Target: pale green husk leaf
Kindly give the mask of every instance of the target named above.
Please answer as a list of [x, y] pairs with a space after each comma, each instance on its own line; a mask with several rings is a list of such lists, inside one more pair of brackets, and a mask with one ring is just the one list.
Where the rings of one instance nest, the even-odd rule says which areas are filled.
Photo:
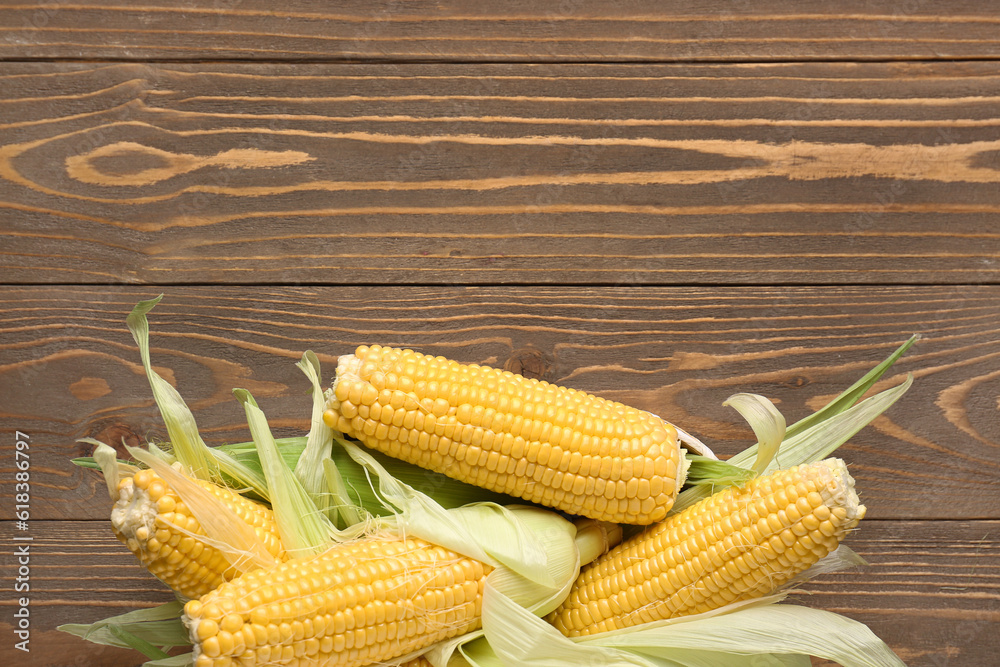
[[739, 393], [730, 397], [722, 405], [734, 408], [750, 425], [757, 439], [757, 451], [756, 458], [751, 468], [758, 475], [763, 473], [774, 458], [785, 436], [786, 428], [786, 422], [784, 417], [769, 399], [757, 394], [745, 393]]
[[186, 653], [186, 654], [155, 660], [145, 662], [142, 667], [188, 667], [193, 665], [194, 659], [193, 653]]
[[210, 480], [218, 477], [217, 467], [208, 452], [208, 448], [200, 436], [194, 416], [181, 397], [178, 391], [152, 369], [149, 348], [149, 329], [146, 315], [162, 299], [162, 295], [153, 299], [139, 302], [126, 319], [126, 324], [139, 348], [141, 359], [156, 402], [166, 426], [175, 454], [180, 462], [198, 479]]
[[[854, 406], [875, 384], [888, 370], [921, 336], [914, 335], [899, 347], [883, 361], [821, 409], [786, 428], [785, 440], [780, 449], [781, 467], [788, 467], [801, 463], [819, 460], [827, 456], [846, 439], [828, 449], [826, 455], [812, 455], [812, 459], [806, 459], [790, 450], [788, 443], [798, 436], [804, 436], [805, 432], [811, 431], [815, 434], [816, 428], [822, 425], [825, 429], [829, 427], [831, 418], [838, 416]], [[748, 462], [757, 456], [757, 445], [755, 444], [730, 459], [731, 463], [747, 467]], [[864, 422], [859, 424], [858, 430], [887, 408], [905, 392], [904, 388], [886, 405]], [[867, 400], [883, 396], [883, 402], [885, 391]], [[878, 405], [872, 404], [869, 409], [874, 409]], [[910, 379], [904, 383], [908, 389]]]
[[327, 486], [327, 493], [323, 495], [328, 499], [328, 514], [339, 528], [344, 528], [362, 522], [362, 512], [351, 498], [347, 487], [339, 469], [334, 461], [330, 457], [322, 460], [322, 471], [324, 480]]
[[148, 451], [169, 464], [173, 464], [177, 461], [176, 457], [171, 453], [162, 449], [153, 442], [147, 442], [146, 447]]
[[142, 638], [137, 636], [117, 625], [112, 624], [107, 627], [110, 633], [122, 641], [128, 646], [136, 651], [140, 652], [148, 658], [157, 659], [161, 659], [169, 657], [167, 653]]
[[600, 647], [594, 649], [578, 646], [545, 621], [527, 612], [493, 587], [487, 586], [484, 591], [483, 604], [483, 631], [488, 645], [478, 642], [461, 651], [463, 655], [474, 667], [486, 667], [497, 663], [490, 660], [492, 654], [505, 666], [521, 665], [535, 667], [564, 667], [568, 665], [586, 665], [590, 667], [632, 665], [638, 667], [652, 667], [653, 663], [619, 650]]
[[835, 550], [804, 571], [792, 578], [785, 586], [794, 586], [821, 575], [853, 568], [859, 568], [869, 565], [865, 559], [844, 544], [840, 544]]
[[248, 425], [259, 455], [262, 468], [265, 476], [277, 527], [285, 550], [292, 558], [302, 558], [317, 555], [328, 547], [335, 528], [324, 513], [320, 512], [306, 490], [291, 469], [284, 463], [263, 412], [248, 390], [235, 388], [232, 393], [244, 404]]
[[132, 474], [136, 471], [137, 467], [117, 461], [117, 452], [107, 444], [88, 438], [77, 440], [97, 445], [93, 455], [93, 459], [102, 472], [112, 501], [117, 501], [119, 496], [118, 486], [123, 473], [127, 475]]
[[845, 410], [855, 404], [884, 374], [906, 351], [920, 339], [920, 334], [914, 334], [884, 360], [837, 397], [818, 411], [789, 426], [786, 433], [787, 439], [827, 419], [831, 416]]
[[[768, 473], [778, 469], [822, 460], [829, 457], [835, 450], [897, 401], [912, 385], [913, 377], [909, 374], [902, 384], [881, 392], [826, 420], [816, 424], [786, 439], [775, 458], [763, 472]], [[746, 467], [756, 454], [753, 446], [730, 459], [730, 463]]]
[[142, 361], [156, 403], [166, 426], [174, 456], [195, 478], [222, 483], [224, 473], [244, 486], [252, 489], [262, 498], [267, 499], [267, 491], [263, 477], [244, 467], [224, 452], [209, 448], [201, 437], [193, 414], [176, 389], [152, 369], [149, 347], [149, 328], [146, 314], [153, 309], [161, 299], [162, 294], [154, 299], [139, 302], [128, 317], [126, 323], [139, 348]]
[[899, 667], [904, 663], [863, 624], [832, 613], [798, 606], [774, 603], [774, 598], [747, 602], [714, 612], [582, 638], [568, 639], [550, 625], [528, 613], [494, 590], [487, 588], [484, 598], [483, 624], [488, 646], [478, 642], [463, 649], [463, 656], [475, 667], [487, 667], [497, 664], [495, 658], [508, 667], [563, 667], [569, 664], [581, 664], [596, 667], [631, 665], [646, 667], [684, 667], [786, 665], [809, 665], [809, 655], [836, 661], [845, 667]]
[[[585, 665], [589, 667], [718, 667], [722, 665], [738, 667], [758, 667], [765, 665], [792, 667], [808, 666], [809, 660], [805, 656], [771, 655], [742, 655], [702, 648], [696, 649], [682, 648], [672, 650], [668, 658], [602, 644], [592, 640], [566, 638], [552, 626], [526, 612], [494, 589], [487, 588], [484, 594], [483, 622], [485, 637], [463, 647], [461, 653], [466, 662], [474, 667], [565, 667], [569, 665]], [[748, 607], [758, 603], [744, 603], [741, 608]]]
[[345, 483], [331, 456], [333, 445], [333, 430], [324, 422], [325, 400], [321, 382], [321, 367], [318, 357], [311, 351], [306, 351], [296, 365], [310, 381], [312, 402], [311, 423], [305, 448], [294, 469], [296, 475], [320, 511], [326, 514], [332, 522], [342, 528], [360, 521], [361, 517], [348, 496]]
[[830, 612], [790, 604], [770, 604], [750, 607], [734, 613], [698, 618], [664, 627], [655, 627], [591, 640], [594, 644], [669, 659], [677, 649], [720, 651], [735, 654], [776, 653], [809, 655], [837, 662], [845, 667], [898, 667], [904, 664], [891, 650], [862, 623]]
[[152, 608], [141, 609], [105, 619], [91, 624], [63, 624], [56, 629], [71, 634], [94, 643], [123, 648], [136, 648], [114, 630], [123, 630], [130, 635], [162, 651], [175, 647], [189, 645], [190, 639], [187, 631], [181, 622], [182, 603], [175, 601]]
[[[913, 376], [908, 376], [902, 384], [879, 393], [851, 407], [838, 412], [829, 411], [825, 420], [814, 423], [804, 430], [798, 430], [795, 436], [785, 436], [774, 457], [760, 474], [766, 474], [778, 469], [822, 460], [829, 457], [835, 450], [896, 402], [912, 386]], [[687, 488], [680, 493], [670, 512], [677, 513], [710, 496], [713, 490], [710, 485], [703, 484]], [[758, 445], [754, 444], [729, 459], [728, 464], [750, 469], [758, 459]]]

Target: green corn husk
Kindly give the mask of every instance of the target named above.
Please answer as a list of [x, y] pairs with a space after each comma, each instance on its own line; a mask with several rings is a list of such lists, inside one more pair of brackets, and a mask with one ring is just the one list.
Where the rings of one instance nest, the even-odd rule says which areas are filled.
[[340, 529], [360, 522], [363, 518], [351, 500], [344, 480], [337, 466], [330, 461], [334, 443], [334, 432], [324, 421], [325, 400], [321, 382], [321, 369], [318, 357], [311, 351], [306, 351], [297, 365], [310, 380], [312, 403], [311, 425], [305, 448], [294, 468], [295, 475], [321, 512]]
[[567, 639], [553, 627], [518, 608], [497, 591], [486, 589], [483, 606], [484, 642], [476, 642], [462, 654], [471, 667], [490, 667], [497, 664], [531, 667], [581, 665], [592, 667], [617, 667], [625, 665], [640, 667], [757, 667], [761, 665], [780, 665], [788, 667], [809, 667], [809, 655], [835, 661], [845, 667], [905, 667], [901, 660], [862, 623], [833, 613], [789, 604], [779, 604], [782, 595], [735, 604], [729, 608], [576, 640]]
[[[523, 500], [502, 494], [488, 491], [366, 448], [361, 443], [345, 438], [336, 438], [337, 446], [333, 448], [330, 457], [344, 480], [350, 502], [375, 516], [386, 516], [393, 512], [384, 506], [372, 486], [370, 476], [365, 473], [365, 468], [350, 457], [342, 443], [350, 443], [363, 450], [396, 479], [431, 496], [445, 508], [454, 508], [474, 502], [486, 501], [501, 504], [524, 504]], [[263, 478], [264, 473], [256, 446], [252, 441], [220, 445], [212, 448], [228, 453], [235, 461]], [[305, 435], [275, 439], [279, 454], [287, 467], [294, 470], [306, 445]], [[72, 463], [83, 468], [101, 470], [100, 466], [92, 456], [72, 458]], [[250, 489], [243, 494], [255, 500], [268, 501]], [[239, 488], [239, 481], [223, 475], [224, 481], [230, 486]], [[79, 439], [94, 445], [103, 444], [91, 439]], [[119, 465], [130, 465], [129, 461], [119, 460]]]
[[139, 349], [144, 368], [152, 389], [153, 395], [168, 432], [173, 454], [189, 475], [199, 479], [221, 483], [227, 478], [238, 481], [237, 488], [252, 488], [258, 496], [266, 499], [267, 493], [265, 479], [237, 463], [223, 451], [209, 448], [200, 435], [193, 414], [176, 389], [152, 369], [149, 348], [149, 327], [146, 315], [163, 299], [161, 295], [153, 299], [139, 302], [128, 317], [126, 323]]
[[[859, 403], [859, 399], [878, 381], [897, 359], [918, 340], [919, 336], [913, 336], [887, 358], [841, 394], [818, 411], [785, 429], [784, 420], [767, 398], [751, 394], [740, 394], [727, 400], [747, 419], [758, 438], [758, 442], [729, 459], [727, 463], [759, 474], [827, 458], [839, 447], [897, 401], [912, 386], [912, 376], [908, 376], [900, 385], [883, 391]], [[716, 481], [715, 485], [703, 483], [683, 489], [671, 510], [671, 514], [680, 512], [710, 495], [715, 490], [732, 482], [739, 476], [728, 473]], [[701, 476], [711, 481], [711, 473], [699, 470], [700, 463], [694, 461], [689, 475]], [[780, 433], [781, 440], [776, 448], [773, 443]]]
[[[135, 340], [157, 404], [171, 440], [166, 450], [149, 443], [148, 451], [169, 463], [179, 461], [189, 475], [243, 490], [248, 497], [269, 503], [268, 487], [258, 451], [254, 441], [209, 448], [199, 434], [194, 416], [177, 390], [153, 370], [149, 348], [149, 327], [146, 315], [161, 301], [162, 296], [138, 303], [127, 319], [127, 325]], [[305, 373], [311, 384], [313, 406], [310, 431], [308, 436], [276, 439], [278, 450], [284, 462], [304, 483], [316, 503], [343, 529], [364, 517], [352, 508], [359, 507], [376, 516], [392, 514], [392, 509], [384, 506], [373, 489], [369, 473], [348, 454], [343, 446], [333, 447], [333, 438], [345, 443], [342, 436], [331, 431], [322, 421], [323, 393], [319, 385], [319, 360], [310, 352], [306, 352], [297, 366]], [[476, 487], [377, 453], [370, 453], [383, 467], [400, 480], [429, 494], [445, 507], [457, 507], [471, 502], [486, 501], [508, 504], [515, 501], [510, 496], [482, 491]], [[82, 467], [100, 470], [102, 466], [92, 457], [73, 458], [73, 463]], [[319, 487], [332, 481], [338, 488], [333, 492]], [[81, 442], [97, 445], [102, 443], [84, 437]], [[322, 463], [325, 459], [333, 460], [334, 469]], [[345, 493], [346, 497], [338, 498], [338, 493]]]
[[233, 393], [245, 407], [247, 421], [257, 447], [266, 481], [279, 534], [286, 552], [294, 558], [303, 558], [318, 555], [328, 544], [334, 528], [325, 512], [320, 511], [294, 472], [285, 465], [278, 451], [264, 414], [248, 391], [234, 388]]
[[[567, 639], [539, 618], [560, 603], [579, 572], [581, 548], [576, 528], [553, 512], [537, 508], [516, 509], [483, 502], [447, 507], [403, 480], [430, 481], [434, 492], [443, 487], [482, 501], [486, 492], [377, 454], [330, 433], [330, 458], [324, 458], [328, 437], [272, 439], [264, 416], [248, 393], [241, 394], [255, 441], [208, 449], [197, 435], [192, 416], [183, 437], [198, 453], [175, 453], [182, 463], [204, 457], [207, 464], [193, 470], [235, 482], [270, 500], [293, 535], [294, 549], [313, 550], [333, 540], [351, 539], [372, 531], [397, 531], [426, 539], [496, 567], [487, 581], [482, 630], [434, 646], [425, 654], [437, 667], [513, 665], [539, 667], [635, 665], [653, 667], [756, 666], [760, 664], [806, 667], [810, 655], [837, 661], [848, 667], [899, 667], [900, 660], [863, 625], [832, 613], [780, 604], [785, 592], [702, 614], [584, 638]], [[912, 343], [913, 339], [819, 412], [785, 429], [783, 418], [765, 398], [742, 394], [729, 400], [750, 423], [760, 442], [725, 463], [691, 456], [690, 486], [678, 501], [690, 504], [720, 485], [735, 484], [778, 467], [824, 458], [903, 395], [913, 379], [859, 403], [859, 399]], [[150, 667], [180, 667], [191, 663], [191, 655], [167, 657], [165, 652], [186, 632], [179, 618], [145, 619], [135, 612], [88, 626], [70, 625], [59, 628], [98, 643], [136, 648], [151, 658]], [[860, 558], [844, 546], [795, 580], [859, 564]], [[355, 512], [360, 521], [347, 528], [333, 524], [344, 515], [331, 513], [329, 501]], [[325, 489], [309, 466], [297, 466], [303, 458], [323, 464]], [[159, 406], [190, 412], [177, 395]], [[103, 468], [115, 471], [122, 464], [104, 459]], [[166, 460], [171, 454], [156, 450], [151, 457]], [[307, 525], [318, 516], [320, 529]], [[143, 363], [151, 374], [147, 349]]]
[[190, 637], [180, 621], [182, 606], [181, 602], [171, 602], [154, 608], [141, 609], [105, 619], [91, 624], [63, 624], [56, 629], [68, 633], [97, 644], [138, 650], [148, 658], [155, 659], [166, 658], [169, 650], [178, 647], [190, 645]]
[[731, 485], [741, 485], [753, 478], [757, 474], [753, 471], [727, 462], [698, 455], [686, 454], [689, 464], [688, 472], [685, 482], [685, 488], [709, 487], [709, 496], [716, 491]]
[[[478, 501], [447, 509], [431, 497], [390, 474], [374, 456], [350, 442], [315, 427], [307, 437], [279, 444], [272, 438], [266, 417], [246, 390], [233, 390], [245, 409], [254, 443], [214, 449], [207, 447], [198, 433], [194, 418], [178, 392], [153, 371], [149, 357], [147, 313], [159, 299], [140, 303], [129, 317], [129, 327], [135, 336], [157, 403], [172, 438], [181, 443], [171, 454], [153, 446], [149, 451], [130, 449], [132, 456], [156, 470], [193, 509], [202, 501], [191, 478], [237, 482], [271, 503], [286, 550], [292, 557], [314, 555], [337, 541], [377, 534], [415, 535], [491, 565], [490, 583], [518, 604], [540, 615], [551, 611], [562, 600], [580, 570], [580, 548], [596, 556], [586, 530], [578, 537], [576, 526], [552, 511], [524, 506], [511, 508], [482, 500], [488, 494], [441, 476], [432, 489], [442, 495], [442, 488], [461, 488]], [[190, 657], [169, 657], [157, 643], [173, 646], [185, 634], [178, 621], [165, 620], [157, 626], [142, 625], [135, 619], [150, 620], [139, 613], [125, 618], [118, 617], [90, 626], [66, 626], [62, 629], [93, 641], [138, 649], [160, 666], [186, 664]], [[253, 551], [253, 541], [226, 529], [228, 523], [240, 523], [211, 508], [200, 522], [207, 535], [206, 542], [227, 546], [236, 553]], [[328, 487], [337, 487], [338, 516], [365, 517], [342, 531], [332, 524], [328, 513], [317, 506], [325, 494], [309, 467], [319, 462], [323, 467], [323, 480]], [[124, 464], [115, 460], [112, 448], [100, 443], [94, 458], [76, 461], [83, 466], [96, 466], [106, 473], [110, 490]], [[307, 356], [301, 366], [317, 391], [319, 370]], [[427, 483], [428, 472], [403, 464], [407, 474]], [[461, 641], [435, 649], [442, 655], [453, 652]], [[345, 479], [335, 461], [337, 457], [354, 476]], [[366, 505], [351, 504], [351, 488]], [[243, 559], [247, 568], [263, 566], [252, 558]], [[165, 642], [154, 630], [161, 630], [171, 641]], [[171, 459], [176, 460], [179, 471], [170, 466]], [[218, 516], [226, 526], [212, 521]], [[317, 404], [314, 400], [314, 427]]]

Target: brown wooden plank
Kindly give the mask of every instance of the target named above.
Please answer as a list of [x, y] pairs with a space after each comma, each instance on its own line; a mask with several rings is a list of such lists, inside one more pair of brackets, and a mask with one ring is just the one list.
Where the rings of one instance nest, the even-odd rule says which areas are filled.
[[779, 1], [734, 3], [720, 0], [693, 3], [640, 0], [613, 3], [591, 0], [552, 3], [451, 0], [443, 2], [340, 2], [330, 6], [295, 0], [276, 6], [264, 0], [211, 1], [171, 0], [137, 5], [124, 0], [91, 3], [9, 2], [0, 11], [0, 57], [9, 59], [42, 58], [150, 60], [155, 59], [220, 59], [353, 61], [358, 60], [424, 61], [647, 61], [838, 59], [842, 60], [988, 58], [1000, 57], [997, 29], [1000, 13], [995, 5], [971, 0], [949, 2], [946, 10], [936, 3], [850, 0], [836, 3]]
[[[1000, 521], [955, 522], [866, 521], [847, 542], [871, 563], [863, 570], [820, 577], [790, 596], [792, 603], [834, 611], [865, 622], [912, 667], [951, 665], [987, 665], [1000, 647], [1000, 639], [994, 630], [1000, 619], [1000, 600], [996, 584], [1000, 573]], [[91, 622], [116, 614], [169, 601], [172, 594], [137, 565], [136, 561], [112, 536], [106, 522], [72, 522], [51, 521], [34, 523], [31, 560], [32, 602], [31, 667], [63, 666], [69, 664], [105, 667], [139, 664], [138, 654], [95, 646], [53, 630], [58, 625], [69, 622]], [[4, 579], [12, 575], [12, 548], [7, 540], [0, 544]], [[0, 604], [4, 611], [0, 631], [11, 637], [10, 617], [14, 604], [8, 595]]]
[[1000, 144], [996, 137], [1000, 76], [992, 63], [963, 64], [688, 66], [189, 66], [8, 64], [2, 68], [0, 142], [0, 228], [5, 234], [0, 261], [3, 282], [174, 283], [558, 283], [655, 284], [979, 283], [999, 280]]
[[871, 564], [863, 569], [821, 577], [809, 582], [790, 597], [794, 602], [843, 614], [865, 623], [894, 649], [908, 666], [991, 665], [1000, 646], [1000, 638], [995, 631], [1000, 619], [1000, 598], [998, 587], [1000, 546], [997, 522], [910, 522], [865, 522], [847, 542]]
[[[662, 415], [705, 439], [721, 455], [731, 455], [749, 444], [752, 433], [723, 401], [736, 391], [754, 391], [773, 399], [792, 423], [838, 394], [914, 332], [925, 336], [882, 383], [886, 388], [913, 372], [916, 384], [898, 404], [839, 451], [850, 464], [872, 519], [1000, 519], [997, 446], [1000, 436], [996, 397], [1000, 392], [1000, 287], [676, 288], [458, 288], [436, 287], [251, 288], [171, 287], [151, 317], [154, 365], [188, 400], [209, 444], [249, 440], [242, 409], [230, 394], [233, 387], [249, 388], [271, 419], [278, 437], [305, 433], [310, 409], [304, 376], [292, 365], [307, 348], [318, 352], [329, 377], [336, 358], [364, 342], [405, 346], [465, 361], [522, 369], [548, 380], [600, 394]], [[103, 518], [109, 512], [106, 491], [97, 473], [72, 468], [68, 459], [90, 452], [77, 438], [94, 437], [113, 444], [166, 438], [124, 320], [134, 303], [156, 292], [132, 287], [7, 287], [0, 289], [0, 432], [0, 476], [4, 481], [0, 518], [12, 518], [10, 499], [15, 428], [32, 437], [32, 517], [37, 518]]]
[[[0, 544], [0, 562], [4, 580], [15, 582], [21, 545], [28, 544], [29, 590], [8, 594], [0, 602], [3, 618], [0, 629], [11, 641], [5, 644], [3, 656], [19, 656], [19, 663], [31, 667], [108, 667], [139, 666], [143, 661], [141, 653], [93, 644], [56, 630], [57, 626], [67, 623], [91, 623], [115, 615], [172, 601], [174, 594], [144, 569], [132, 555], [112, 534], [109, 522], [34, 521], [27, 533], [16, 531], [10, 522], [3, 522], [2, 531], [6, 538]], [[12, 619], [22, 597], [28, 597], [30, 618], [29, 654], [13, 649], [15, 638]], [[12, 542], [9, 536], [32, 537], [31, 542]]]

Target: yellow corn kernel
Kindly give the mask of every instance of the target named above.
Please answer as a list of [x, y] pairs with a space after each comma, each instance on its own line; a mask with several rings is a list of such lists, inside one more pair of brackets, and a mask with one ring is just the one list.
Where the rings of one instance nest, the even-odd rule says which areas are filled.
[[[192, 537], [206, 534], [196, 519], [170, 486], [151, 470], [139, 470], [134, 476], [122, 478], [118, 485], [119, 497], [111, 513], [112, 527], [118, 539], [124, 543], [151, 573], [180, 595], [190, 598], [198, 598], [239, 573], [217, 549]], [[246, 498], [231, 489], [199, 480], [194, 481], [223, 502], [238, 516], [252, 526], [270, 554], [280, 561], [287, 560], [271, 510], [261, 504]]]
[[[842, 539], [864, 517], [865, 507], [860, 505], [850, 476], [842, 460], [830, 459], [821, 462], [798, 466], [753, 479], [741, 488], [729, 487], [652, 527], [614, 548], [583, 569], [564, 603], [546, 618], [566, 636], [580, 636], [629, 627], [643, 622], [705, 612], [736, 601], [766, 596], [837, 548]], [[747, 507], [767, 508], [767, 518], [754, 519]], [[794, 506], [796, 513], [785, 511]]]
[[[684, 480], [677, 429], [655, 415], [582, 392], [483, 366], [467, 365], [406, 350], [374, 345], [358, 347], [354, 354], [340, 357], [333, 386], [327, 395], [326, 424], [384, 453], [463, 481], [581, 516], [615, 523], [650, 524], [665, 518]], [[397, 389], [389, 391], [389, 378]]]
[[[246, 666], [247, 643], [233, 638], [254, 637], [253, 661], [261, 665], [262, 656], [279, 656], [293, 664], [318, 664], [340, 667], [359, 667], [390, 660], [479, 627], [483, 589], [489, 566], [418, 539], [367, 538], [336, 545], [317, 557], [281, 563], [270, 569], [251, 571], [186, 604], [184, 618], [190, 632], [196, 662], [204, 656], [231, 659], [234, 667]], [[250, 607], [238, 605], [255, 598], [271, 602]]]

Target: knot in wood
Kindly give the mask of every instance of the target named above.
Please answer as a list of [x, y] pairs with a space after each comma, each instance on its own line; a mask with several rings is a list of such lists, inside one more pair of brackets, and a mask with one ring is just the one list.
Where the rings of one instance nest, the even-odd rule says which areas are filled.
[[809, 385], [811, 382], [809, 378], [803, 375], [793, 376], [787, 383], [789, 387], [800, 388]]
[[545, 379], [553, 365], [545, 357], [542, 352], [534, 348], [526, 347], [514, 351], [504, 364], [503, 369], [518, 374], [528, 378]]

